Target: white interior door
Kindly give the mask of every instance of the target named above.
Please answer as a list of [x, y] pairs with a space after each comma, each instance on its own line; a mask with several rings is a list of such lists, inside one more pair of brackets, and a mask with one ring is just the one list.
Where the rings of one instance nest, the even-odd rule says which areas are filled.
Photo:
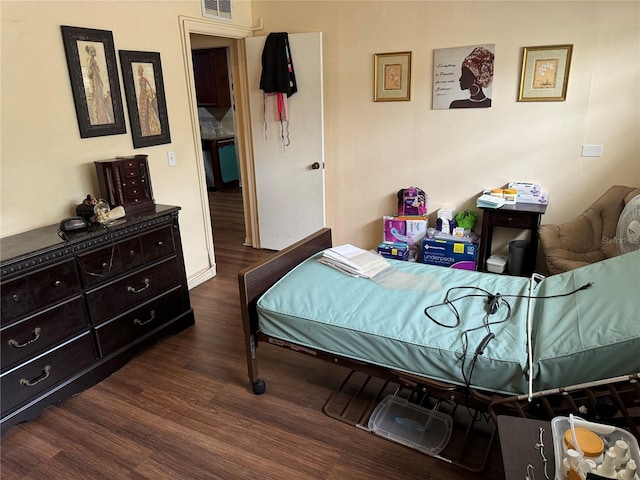
[[289, 107], [288, 146], [283, 147], [280, 122], [278, 121], [275, 97], [270, 98], [264, 108], [263, 92], [259, 87], [262, 69], [261, 58], [266, 37], [252, 37], [246, 39], [247, 71], [248, 75], [256, 192], [259, 244], [261, 248], [280, 250], [325, 226], [324, 151], [322, 61], [322, 33], [305, 33], [301, 34], [289, 34], [291, 54], [298, 90], [288, 100]]

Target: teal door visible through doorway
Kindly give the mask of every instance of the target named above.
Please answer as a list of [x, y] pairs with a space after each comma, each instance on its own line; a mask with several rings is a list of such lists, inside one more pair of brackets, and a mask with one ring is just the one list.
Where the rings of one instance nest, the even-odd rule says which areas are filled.
[[228, 144], [220, 147], [218, 151], [221, 174], [223, 183], [228, 183], [239, 179], [238, 166], [237, 161], [235, 144]]

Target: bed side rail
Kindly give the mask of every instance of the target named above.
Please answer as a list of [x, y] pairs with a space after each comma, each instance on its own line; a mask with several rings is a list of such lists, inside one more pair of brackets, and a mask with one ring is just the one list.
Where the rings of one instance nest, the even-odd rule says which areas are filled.
[[506, 415], [547, 420], [551, 420], [554, 416], [567, 416], [572, 413], [585, 419], [617, 426], [627, 429], [640, 441], [640, 373], [636, 373], [609, 379], [534, 393], [530, 402], [527, 395], [507, 397], [493, 402], [489, 405], [489, 412], [495, 421], [498, 415]]

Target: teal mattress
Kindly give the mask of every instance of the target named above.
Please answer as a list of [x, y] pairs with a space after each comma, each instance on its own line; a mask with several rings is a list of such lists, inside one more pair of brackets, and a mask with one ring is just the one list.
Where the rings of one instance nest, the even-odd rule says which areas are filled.
[[[353, 278], [318, 262], [319, 254], [300, 264], [269, 289], [259, 300], [257, 306], [260, 331], [277, 339], [384, 367], [461, 385], [469, 384], [479, 389], [506, 394], [528, 393], [529, 373], [527, 322], [528, 299], [510, 296], [529, 296], [530, 280], [526, 278], [461, 270], [401, 261], [389, 260], [395, 272], [403, 278], [404, 288], [391, 287], [366, 278]], [[640, 371], [640, 251], [541, 280], [534, 288], [533, 296], [559, 295], [593, 281], [592, 287], [569, 296], [531, 300], [533, 390], [538, 391], [617, 376]], [[487, 297], [482, 291], [465, 287], [473, 287], [504, 295], [504, 301], [494, 314], [488, 314]], [[490, 331], [494, 336], [480, 355], [473, 355]], [[443, 303], [446, 294], [457, 310]]]

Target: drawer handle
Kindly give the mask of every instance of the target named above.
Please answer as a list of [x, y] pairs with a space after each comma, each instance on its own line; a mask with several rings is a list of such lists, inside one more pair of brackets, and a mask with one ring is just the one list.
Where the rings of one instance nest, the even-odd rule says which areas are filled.
[[162, 241], [158, 241], [157, 244], [158, 247], [162, 247], [164, 244], [164, 242]]
[[50, 376], [51, 370], [51, 366], [46, 365], [42, 372], [42, 374], [32, 380], [28, 380], [24, 378], [20, 379], [20, 384], [24, 386], [32, 387], [45, 380]]
[[62, 285], [62, 281], [58, 280], [54, 282], [53, 286], [56, 287], [56, 288], [61, 286]]
[[17, 294], [14, 294], [13, 293], [12, 298], [15, 302], [17, 302], [21, 299], [20, 298]]
[[132, 259], [134, 257], [136, 253], [135, 250], [131, 249], [129, 253], [129, 255]]
[[101, 264], [103, 270], [109, 267], [109, 263], [105, 262], [103, 262], [102, 265]]
[[14, 339], [9, 339], [8, 341], [8, 345], [15, 348], [21, 348], [25, 347], [39, 339], [41, 331], [41, 327], [36, 327], [33, 331], [33, 338], [32, 338], [21, 343]]
[[138, 289], [134, 287], [130, 286], [127, 287], [127, 291], [133, 293], [139, 293], [147, 289], [150, 285], [150, 280], [147, 278], [143, 280], [144, 286]]
[[146, 325], [147, 324], [151, 322], [155, 319], [156, 314], [155, 310], [151, 310], [150, 313], [150, 318], [146, 320], [134, 319], [134, 324], [140, 326]]

